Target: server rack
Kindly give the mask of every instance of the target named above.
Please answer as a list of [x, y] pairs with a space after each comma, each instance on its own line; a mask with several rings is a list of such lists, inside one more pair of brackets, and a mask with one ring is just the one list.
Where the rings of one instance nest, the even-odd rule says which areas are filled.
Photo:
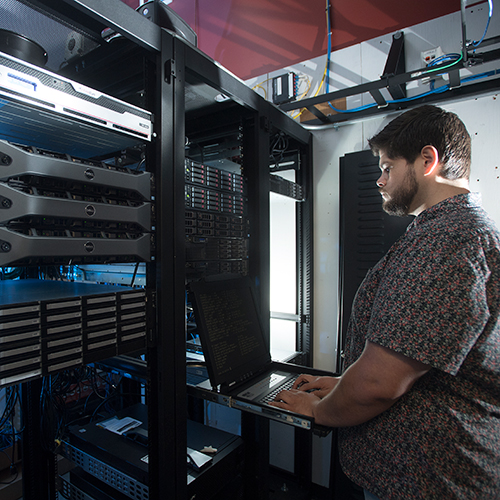
[[[118, 0], [103, 3], [96, 0], [19, 0], [54, 19], [81, 27], [83, 32], [97, 34], [110, 26], [128, 41], [117, 48], [103, 43], [86, 58], [74, 62], [61, 70], [61, 75], [120, 98], [136, 93], [138, 103], [153, 112], [155, 138], [146, 148], [147, 171], [151, 173], [154, 184], [154, 203], [152, 215], [152, 256], [146, 267], [148, 390], [149, 428], [155, 439], [149, 442], [150, 466], [150, 498], [160, 498], [160, 492], [167, 491], [175, 498], [186, 498], [186, 428], [185, 305], [184, 292], [186, 277], [185, 136], [191, 137], [213, 131], [215, 122], [233, 131], [240, 130], [249, 203], [250, 237], [248, 243], [248, 266], [243, 270], [259, 282], [260, 305], [265, 318], [269, 311], [269, 137], [278, 130], [284, 131], [299, 145], [306, 164], [310, 163], [311, 135], [186, 41], [138, 16]], [[55, 459], [35, 446], [39, 437], [36, 408], [42, 382], [37, 379], [24, 385], [24, 405], [33, 420], [28, 422], [25, 443], [25, 498], [50, 499], [55, 498]], [[306, 257], [302, 253], [299, 266], [301, 304], [306, 304], [301, 314], [299, 337], [305, 341], [304, 352], [310, 348], [310, 230], [310, 203], [301, 205], [301, 239], [306, 242]], [[249, 453], [254, 447], [265, 460], [267, 453], [257, 442], [268, 442], [268, 422], [245, 415], [244, 436], [247, 440]], [[266, 498], [266, 460], [247, 476], [247, 498]], [[299, 176], [310, 191], [310, 170], [303, 168]], [[255, 477], [265, 479], [255, 484]]]

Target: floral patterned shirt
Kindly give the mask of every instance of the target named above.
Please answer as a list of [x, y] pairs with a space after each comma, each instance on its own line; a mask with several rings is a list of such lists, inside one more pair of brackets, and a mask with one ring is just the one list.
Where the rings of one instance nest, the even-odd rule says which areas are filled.
[[482, 208], [478, 194], [464, 194], [447, 199], [423, 212], [410, 224], [406, 232], [368, 273], [355, 298], [346, 345], [346, 368], [359, 357], [367, 340], [388, 348], [433, 367], [402, 398], [386, 411], [364, 424], [339, 430], [340, 460], [345, 473], [356, 483], [384, 500], [417, 499], [434, 500], [463, 499], [500, 500], [500, 235], [495, 225]]

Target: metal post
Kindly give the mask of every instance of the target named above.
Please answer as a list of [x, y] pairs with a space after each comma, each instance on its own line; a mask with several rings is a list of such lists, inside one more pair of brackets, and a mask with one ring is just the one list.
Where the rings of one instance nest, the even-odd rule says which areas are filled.
[[463, 61], [464, 65], [467, 65], [468, 59], [467, 48], [466, 25], [466, 10], [465, 12], [466, 4], [466, 0], [461, 0], [461, 13], [462, 35], [462, 43]]

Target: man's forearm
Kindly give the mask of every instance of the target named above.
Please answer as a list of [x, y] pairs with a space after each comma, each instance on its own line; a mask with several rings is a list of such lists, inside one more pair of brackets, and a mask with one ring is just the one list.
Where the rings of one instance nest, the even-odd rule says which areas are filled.
[[388, 409], [406, 393], [410, 390], [414, 383], [431, 369], [429, 366], [389, 349], [367, 341], [362, 354], [345, 372], [339, 379], [334, 378], [336, 386], [323, 398], [316, 396], [314, 392], [310, 393], [306, 392], [308, 386], [301, 390], [282, 391], [278, 396], [274, 406], [314, 417], [316, 423], [323, 425], [335, 427], [342, 427], [358, 425], [371, 419]]
[[388, 349], [367, 342], [365, 349], [361, 357], [346, 370], [333, 390], [320, 401], [315, 402], [312, 409], [315, 420], [319, 424], [337, 427], [341, 427], [357, 425], [367, 421], [388, 409], [410, 390], [414, 383], [422, 376], [429, 371], [430, 367]]
[[391, 407], [399, 398], [383, 398], [376, 395], [377, 390], [370, 391], [366, 386], [361, 390], [353, 385], [349, 379], [349, 371], [347, 371], [341, 379], [333, 391], [321, 400], [315, 403], [312, 410], [314, 419], [317, 424], [334, 427], [345, 427], [357, 425], [366, 422]]

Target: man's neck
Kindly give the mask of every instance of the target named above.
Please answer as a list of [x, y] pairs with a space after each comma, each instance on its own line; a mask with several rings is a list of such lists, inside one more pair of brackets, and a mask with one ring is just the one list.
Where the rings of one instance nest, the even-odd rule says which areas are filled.
[[436, 177], [434, 183], [426, 188], [425, 195], [421, 200], [418, 196], [415, 199], [415, 208], [412, 207], [411, 215], [418, 215], [423, 211], [447, 199], [460, 194], [465, 194], [470, 192], [468, 180], [466, 179], [449, 180], [441, 177]]

